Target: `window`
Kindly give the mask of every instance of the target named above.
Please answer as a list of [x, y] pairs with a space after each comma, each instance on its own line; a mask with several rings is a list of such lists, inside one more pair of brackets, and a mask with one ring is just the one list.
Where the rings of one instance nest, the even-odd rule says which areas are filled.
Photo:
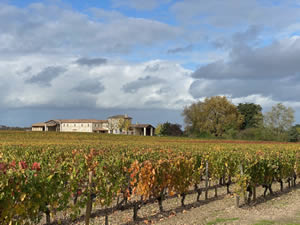
[[81, 124], [81, 127], [83, 127], [83, 124]]

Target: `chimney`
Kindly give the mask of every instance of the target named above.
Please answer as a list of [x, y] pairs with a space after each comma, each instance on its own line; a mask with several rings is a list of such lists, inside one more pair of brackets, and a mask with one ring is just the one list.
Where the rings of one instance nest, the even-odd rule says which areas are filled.
[[126, 114], [123, 116], [126, 118], [128, 118], [128, 115]]

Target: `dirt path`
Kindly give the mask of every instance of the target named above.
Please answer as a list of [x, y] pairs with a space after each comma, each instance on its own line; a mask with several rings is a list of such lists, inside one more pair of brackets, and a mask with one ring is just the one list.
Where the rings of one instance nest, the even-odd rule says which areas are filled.
[[[157, 202], [145, 205], [138, 212], [139, 221], [134, 223], [132, 220], [132, 208], [129, 207], [127, 210], [118, 210], [109, 214], [109, 225], [116, 225], [152, 224], [165, 225], [188, 225], [192, 224], [199, 225], [229, 224], [242, 225], [266, 225], [279, 224], [300, 225], [300, 183], [294, 188], [285, 188], [283, 194], [279, 190], [279, 185], [273, 185], [274, 196], [268, 195], [265, 199], [263, 196], [263, 188], [257, 188], [257, 201], [249, 206], [244, 205], [240, 208], [235, 208], [235, 196], [226, 194], [226, 187], [218, 188], [218, 197], [214, 197], [215, 193], [213, 189], [208, 192], [208, 200], [204, 200], [204, 194], [201, 195], [199, 202], [196, 202], [196, 194], [188, 194], [185, 201], [186, 207], [181, 206], [180, 198], [174, 197], [163, 201], [164, 213], [160, 213]], [[93, 214], [90, 225], [95, 225], [104, 224], [104, 214], [102, 208], [96, 206], [93, 210]], [[73, 224], [84, 225], [84, 214], [80, 219], [75, 222], [71, 222], [68, 215], [59, 217], [63, 222], [54, 224]], [[45, 224], [44, 220], [41, 224]]]
[[[162, 220], [154, 224], [166, 225], [167, 224], [176, 224], [180, 225], [187, 224], [204, 224], [208, 225], [217, 224], [247, 224], [255, 225], [282, 224], [289, 224], [291, 225], [300, 224], [300, 188], [298, 187], [287, 192], [268, 199], [267, 201], [260, 197], [256, 205], [246, 206], [239, 208], [234, 207], [235, 200], [233, 196], [220, 197], [218, 200], [212, 201], [205, 205], [187, 210], [177, 214], [170, 218]], [[262, 194], [262, 190], [260, 190], [260, 194]]]

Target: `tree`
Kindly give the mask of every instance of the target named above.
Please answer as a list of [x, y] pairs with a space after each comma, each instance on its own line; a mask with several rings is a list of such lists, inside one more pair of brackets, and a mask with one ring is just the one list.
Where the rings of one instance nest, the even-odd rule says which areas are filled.
[[237, 108], [241, 115], [243, 115], [244, 119], [244, 120], [241, 126], [241, 129], [256, 128], [261, 127], [261, 126], [263, 123], [262, 107], [260, 105], [252, 103], [239, 103], [237, 107]]
[[173, 124], [169, 122], [165, 122], [167, 123], [159, 124], [156, 129], [156, 134], [162, 136], [181, 136], [183, 135], [183, 131], [181, 129], [181, 125], [177, 124]]
[[131, 124], [131, 121], [127, 119], [121, 118], [120, 118], [118, 122], [118, 126], [119, 130], [123, 132], [124, 130], [127, 135], [129, 128]]
[[186, 126], [185, 128], [188, 133], [193, 134], [209, 133], [215, 136], [221, 137], [228, 130], [233, 129], [238, 130], [243, 122], [243, 117], [238, 111], [235, 105], [228, 101], [226, 97], [216, 96], [215, 97], [207, 98], [202, 102], [197, 102], [185, 108], [183, 112], [184, 119]]
[[288, 132], [288, 140], [291, 142], [295, 142], [299, 141], [300, 137], [299, 133], [296, 126], [294, 126], [290, 128]]
[[277, 105], [273, 106], [271, 111], [266, 113], [264, 116], [264, 121], [266, 128], [272, 129], [277, 135], [287, 131], [291, 128], [294, 121], [294, 110], [290, 107], [285, 107], [283, 104], [279, 103]]
[[155, 135], [160, 136], [161, 136], [161, 134], [162, 124], [158, 124], [155, 129]]

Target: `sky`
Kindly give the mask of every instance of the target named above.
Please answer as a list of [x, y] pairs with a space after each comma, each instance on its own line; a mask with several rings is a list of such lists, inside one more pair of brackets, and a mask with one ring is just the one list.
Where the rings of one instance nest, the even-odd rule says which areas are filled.
[[234, 104], [249, 102], [260, 104], [265, 112], [278, 102], [295, 109], [296, 124], [300, 122], [300, 0], [171, 0], [49, 0], [45, 1], [25, 0], [0, 0], [0, 124], [12, 126], [29, 126], [33, 123], [56, 119], [76, 119], [80, 118], [103, 119], [116, 114], [127, 114], [133, 117], [133, 122], [157, 124], [168, 121], [174, 123], [183, 124], [182, 112], [185, 106], [212, 96], [220, 95], [225, 96]]

